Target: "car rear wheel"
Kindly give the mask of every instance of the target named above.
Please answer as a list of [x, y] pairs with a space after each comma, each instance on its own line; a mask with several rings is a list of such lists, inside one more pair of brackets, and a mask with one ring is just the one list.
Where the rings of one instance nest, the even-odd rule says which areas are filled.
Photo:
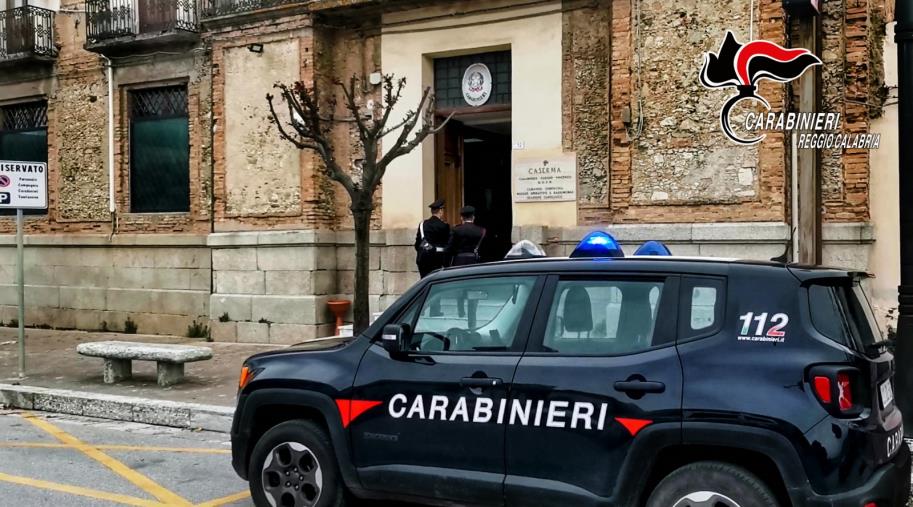
[[340, 507], [344, 505], [344, 488], [339, 476], [338, 467], [328, 436], [320, 427], [310, 421], [296, 420], [282, 423], [270, 429], [259, 439], [252, 452], [248, 477], [252, 497], [257, 507]]
[[649, 497], [646, 507], [775, 507], [779, 505], [774, 494], [766, 484], [753, 474], [743, 468], [725, 463], [708, 461], [695, 463], [680, 468], [671, 473], [661, 481]]

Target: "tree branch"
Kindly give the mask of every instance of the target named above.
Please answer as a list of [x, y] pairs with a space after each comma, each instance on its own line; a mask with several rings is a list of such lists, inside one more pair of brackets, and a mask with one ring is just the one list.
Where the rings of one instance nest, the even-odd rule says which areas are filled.
[[406, 82], [406, 77], [401, 78], [397, 81], [396, 92], [393, 92], [393, 75], [384, 75], [384, 86], [385, 96], [384, 111], [380, 121], [375, 121], [375, 128], [373, 133], [377, 141], [406, 122], [405, 120], [396, 126], [389, 129], [385, 128], [391, 113], [401, 98]]
[[342, 81], [337, 81], [337, 85], [341, 88], [346, 102], [346, 106], [352, 114], [357, 124], [359, 132], [359, 136], [363, 146], [366, 146], [370, 140], [369, 136], [370, 130], [359, 113], [359, 109], [355, 101], [355, 89], [356, 77], [353, 75], [350, 79], [348, 89]]

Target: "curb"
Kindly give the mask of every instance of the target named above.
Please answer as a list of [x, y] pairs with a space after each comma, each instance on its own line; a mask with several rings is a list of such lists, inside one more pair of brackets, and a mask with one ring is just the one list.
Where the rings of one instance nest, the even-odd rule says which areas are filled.
[[199, 429], [224, 433], [230, 432], [234, 411], [233, 407], [200, 404], [77, 391], [7, 384], [0, 384], [0, 405], [15, 408], [59, 413], [188, 429]]

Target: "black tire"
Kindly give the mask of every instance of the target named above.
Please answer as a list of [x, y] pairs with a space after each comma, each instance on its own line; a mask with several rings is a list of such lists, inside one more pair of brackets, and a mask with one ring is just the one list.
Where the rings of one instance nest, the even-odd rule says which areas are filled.
[[[297, 507], [343, 507], [345, 503], [345, 489], [339, 473], [338, 464], [329, 438], [322, 428], [309, 420], [295, 420], [282, 423], [268, 430], [257, 442], [252, 452], [248, 472], [250, 491], [256, 507], [281, 507], [293, 505]], [[270, 457], [268, 470], [263, 468]], [[264, 488], [265, 476], [268, 487]], [[286, 482], [292, 485], [286, 488]]]
[[646, 507], [778, 507], [779, 503], [770, 488], [752, 473], [740, 467], [721, 462], [707, 461], [690, 464], [676, 470], [661, 480], [649, 497]]

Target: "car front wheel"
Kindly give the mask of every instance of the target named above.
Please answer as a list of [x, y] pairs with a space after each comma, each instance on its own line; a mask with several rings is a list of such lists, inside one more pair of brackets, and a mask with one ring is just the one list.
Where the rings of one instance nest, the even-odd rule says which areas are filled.
[[258, 441], [251, 456], [249, 475], [250, 490], [255, 504], [259, 507], [340, 507], [344, 505], [344, 489], [339, 475], [337, 463], [328, 436], [320, 427], [309, 421], [297, 420], [282, 423], [268, 430]]
[[646, 507], [775, 507], [779, 505], [774, 494], [766, 484], [753, 474], [743, 468], [725, 463], [708, 461], [695, 463], [680, 468], [671, 473], [661, 481], [649, 497]]

